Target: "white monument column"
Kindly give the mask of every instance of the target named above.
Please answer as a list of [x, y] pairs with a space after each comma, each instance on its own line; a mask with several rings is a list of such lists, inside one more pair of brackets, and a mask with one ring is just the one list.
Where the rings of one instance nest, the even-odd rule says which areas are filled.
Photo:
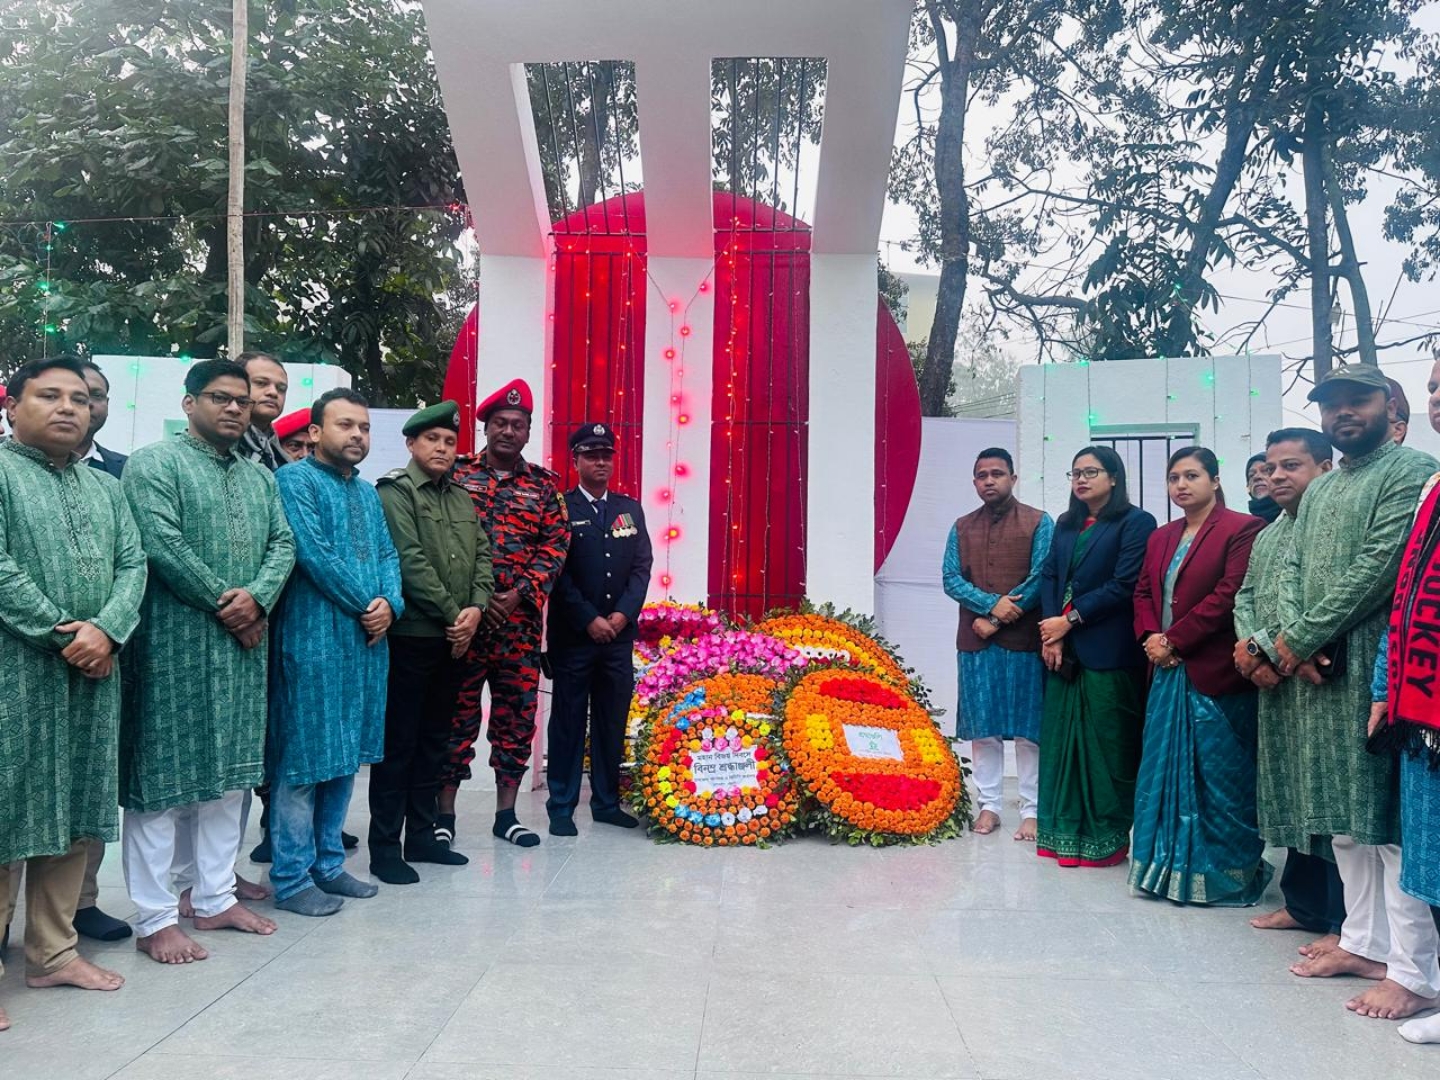
[[806, 529], [806, 595], [866, 614], [874, 614], [874, 532], [877, 280], [874, 255], [815, 255], [811, 257], [807, 520]]

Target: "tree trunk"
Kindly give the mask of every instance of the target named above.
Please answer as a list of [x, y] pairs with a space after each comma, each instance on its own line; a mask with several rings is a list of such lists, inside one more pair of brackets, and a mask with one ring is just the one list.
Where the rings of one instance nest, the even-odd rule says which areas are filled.
[[1341, 257], [1336, 273], [1347, 280], [1355, 317], [1358, 355], [1362, 363], [1379, 366], [1371, 306], [1361, 264], [1358, 259], [1353, 235], [1348, 222], [1348, 213], [1331, 155], [1326, 146], [1323, 160], [1325, 183], [1330, 211], [1335, 224]]
[[1324, 105], [1313, 91], [1305, 111], [1302, 158], [1311, 283], [1312, 349], [1314, 377], [1317, 382], [1334, 365], [1330, 318], [1331, 303], [1327, 216], [1328, 204], [1324, 172], [1326, 129]]
[[581, 119], [579, 158], [579, 190], [578, 207], [583, 208], [595, 203], [603, 168], [601, 150], [608, 128], [610, 99], [615, 78], [614, 62], [605, 61], [592, 64], [591, 94], [589, 104], [589, 115]]
[[[941, 270], [935, 310], [919, 385], [922, 415], [943, 416], [956, 357], [956, 343], [968, 283], [971, 219], [969, 195], [965, 187], [963, 151], [975, 45], [980, 33], [979, 0], [963, 0], [953, 6], [959, 13], [954, 57], [947, 64], [943, 48], [941, 52], [942, 105], [936, 128], [935, 175], [941, 224]], [[931, 17], [938, 33], [943, 25], [938, 17]]]
[[1185, 318], [1171, 324], [1158, 343], [1161, 355], [1176, 356], [1187, 354], [1194, 339], [1194, 310], [1201, 298], [1218, 228], [1229, 199], [1245, 170], [1249, 145], [1255, 127], [1259, 101], [1270, 93], [1276, 66], [1273, 56], [1266, 56], [1248, 88], [1246, 82], [1252, 60], [1252, 53], [1248, 51], [1234, 69], [1234, 81], [1227, 96], [1224, 145], [1216, 165], [1211, 185], [1203, 201], [1200, 214], [1191, 234], [1191, 241], [1181, 273], [1181, 290], [1177, 298], [1185, 313]]
[[243, 225], [244, 201], [246, 63], [248, 36], [248, 0], [232, 0], [232, 47], [228, 109], [227, 279], [227, 354], [232, 359], [244, 352], [245, 275]]

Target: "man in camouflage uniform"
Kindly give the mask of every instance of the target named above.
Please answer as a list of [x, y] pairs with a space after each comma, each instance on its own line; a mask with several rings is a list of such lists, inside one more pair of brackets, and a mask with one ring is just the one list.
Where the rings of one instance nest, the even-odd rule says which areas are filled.
[[488, 735], [498, 791], [494, 835], [524, 848], [539, 844], [540, 836], [518, 824], [514, 807], [534, 739], [544, 604], [564, 564], [569, 542], [568, 518], [558, 475], [521, 457], [529, 438], [533, 398], [527, 383], [517, 379], [480, 403], [475, 413], [483, 421], [486, 447], [479, 455], [458, 458], [453, 478], [469, 492], [490, 541], [495, 589], [467, 655], [465, 675], [451, 735], [448, 768], [440, 796], [435, 838], [447, 844], [454, 839], [456, 794], [460, 783], [469, 778], [481, 721], [481, 692], [488, 682], [491, 698]]

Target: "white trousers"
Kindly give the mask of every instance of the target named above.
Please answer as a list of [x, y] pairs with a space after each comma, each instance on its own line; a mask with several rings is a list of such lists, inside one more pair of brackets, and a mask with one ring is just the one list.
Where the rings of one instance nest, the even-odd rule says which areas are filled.
[[[193, 823], [195, 804], [179, 808], [181, 816], [177, 821], [175, 847], [175, 857], [171, 865], [176, 889], [182, 892], [195, 886], [194, 830]], [[239, 824], [235, 865], [241, 861], [253, 797], [251, 789], [240, 791]]]
[[[1003, 802], [1004, 762], [1004, 740], [999, 738], [972, 739], [971, 748], [973, 776], [979, 795], [980, 809], [1000, 814]], [[1038, 793], [1039, 749], [1037, 743], [1017, 737], [1014, 741], [1016, 757], [1022, 818], [1032, 818], [1038, 816]]]
[[[177, 874], [192, 889], [191, 900], [197, 916], [214, 917], [235, 905], [235, 853], [239, 840], [241, 791], [226, 793], [222, 798], [154, 812], [125, 812], [123, 831], [123, 862], [127, 888], [138, 911], [137, 934], [144, 938], [178, 922]], [[184, 864], [187, 847], [193, 864], [188, 870]]]
[[1345, 893], [1346, 914], [1341, 933], [1341, 947], [1350, 953], [1387, 965], [1389, 979], [1424, 998], [1440, 997], [1440, 961], [1436, 961], [1440, 940], [1428, 905], [1400, 889], [1401, 848], [1397, 845], [1364, 845], [1347, 836], [1333, 837], [1333, 849]]

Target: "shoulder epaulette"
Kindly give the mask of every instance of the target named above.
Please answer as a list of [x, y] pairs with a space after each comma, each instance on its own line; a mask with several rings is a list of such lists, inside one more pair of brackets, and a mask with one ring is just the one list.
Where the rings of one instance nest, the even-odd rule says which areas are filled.
[[397, 481], [406, 474], [406, 469], [403, 467], [393, 469], [377, 479], [375, 483], [377, 487], [383, 486]]

